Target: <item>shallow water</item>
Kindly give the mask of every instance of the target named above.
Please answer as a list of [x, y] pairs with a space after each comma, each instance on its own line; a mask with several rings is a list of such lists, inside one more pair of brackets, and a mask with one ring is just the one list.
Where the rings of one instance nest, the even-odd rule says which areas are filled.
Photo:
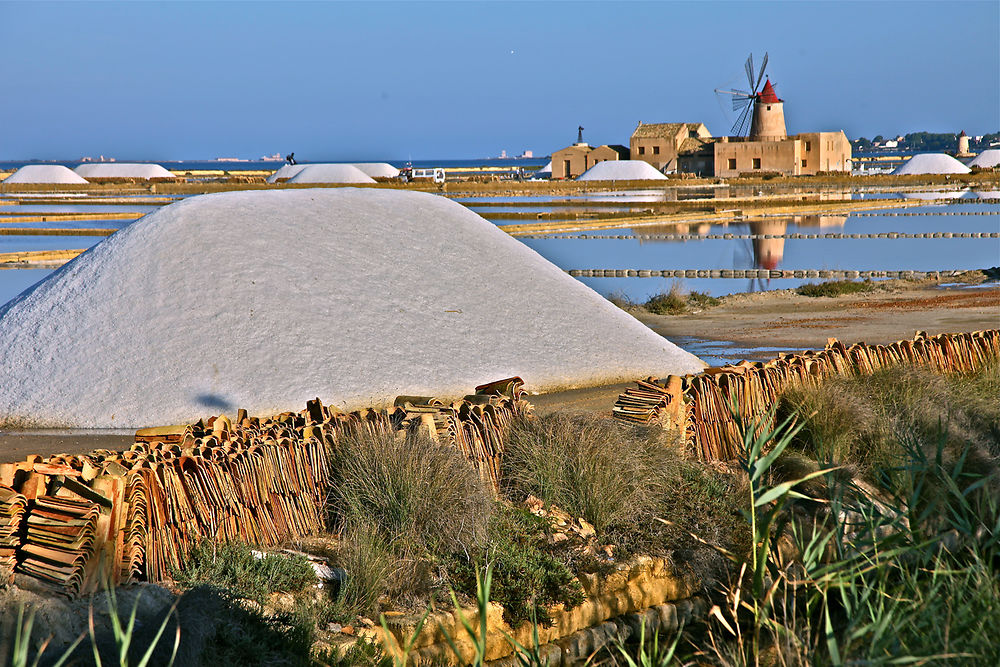
[[39, 204], [4, 205], [0, 200], [0, 215], [10, 215], [14, 213], [134, 213], [147, 213], [161, 207], [157, 205], [141, 204]]
[[742, 360], [757, 361], [764, 361], [772, 359], [782, 352], [794, 352], [801, 351], [805, 348], [794, 348], [759, 346], [748, 346], [732, 342], [708, 340], [695, 337], [683, 336], [675, 336], [669, 340], [676, 345], [700, 358], [711, 366], [720, 366], [737, 363]]
[[2, 269], [0, 273], [0, 307], [22, 292], [53, 273], [55, 269]]

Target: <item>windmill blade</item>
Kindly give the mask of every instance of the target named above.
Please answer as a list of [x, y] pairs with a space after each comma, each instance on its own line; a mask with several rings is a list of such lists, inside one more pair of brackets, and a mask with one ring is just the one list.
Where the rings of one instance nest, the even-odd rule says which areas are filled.
[[767, 65], [768, 61], [768, 54], [766, 51], [760, 70], [757, 80], [756, 84], [753, 89], [755, 93], [758, 90], [762, 80], [763, 80], [765, 69]]
[[754, 94], [750, 92], [738, 89], [729, 90], [723, 89], [715, 89], [714, 92], [721, 94], [737, 95], [739, 96], [750, 97]]
[[734, 125], [732, 131], [734, 136], [745, 136], [744, 129], [747, 125], [748, 120], [750, 117], [750, 113], [754, 106], [752, 102], [746, 106]]
[[754, 78], [753, 74], [754, 70], [752, 58], [752, 53], [751, 53], [745, 63], [745, 69], [748, 81], [748, 85], [753, 89]]
[[735, 111], [743, 108], [751, 102], [752, 98], [750, 97], [734, 97], [732, 100], [732, 109]]

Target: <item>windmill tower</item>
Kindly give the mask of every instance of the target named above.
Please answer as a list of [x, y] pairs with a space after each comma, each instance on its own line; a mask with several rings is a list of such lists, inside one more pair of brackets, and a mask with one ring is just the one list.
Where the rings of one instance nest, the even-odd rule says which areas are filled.
[[778, 98], [771, 83], [768, 78], [752, 105], [753, 109], [749, 138], [756, 141], [778, 140], [785, 139], [787, 135], [783, 109], [783, 100]]
[[732, 90], [716, 89], [715, 93], [730, 95], [732, 99], [732, 109], [739, 112], [732, 129], [732, 134], [739, 137], [746, 136], [749, 120], [749, 131], [748, 138], [753, 141], [766, 140], [779, 140], [787, 137], [783, 111], [783, 101], [778, 98], [770, 81], [764, 77], [769, 55], [766, 52], [760, 68], [756, 75], [751, 53], [744, 66], [747, 78], [749, 90], [736, 89]]

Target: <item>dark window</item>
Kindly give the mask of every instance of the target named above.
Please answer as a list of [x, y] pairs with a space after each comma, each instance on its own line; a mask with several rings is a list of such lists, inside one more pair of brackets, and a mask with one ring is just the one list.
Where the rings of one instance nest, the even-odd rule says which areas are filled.
[[808, 151], [806, 152], [811, 151], [811, 143], [810, 141], [806, 141], [805, 144], [805, 150]]
[[752, 168], [755, 169], [760, 169], [761, 167], [761, 159], [759, 158], [752, 158]]
[[767, 105], [766, 108], [767, 110], [771, 110], [771, 105]]
[[803, 168], [807, 167], [807, 160], [803, 159], [802, 161], [801, 159], [801, 165]]
[[660, 147], [658, 146], [653, 146], [653, 154], [659, 154], [660, 152]]
[[737, 169], [736, 168], [736, 159], [734, 158], [729, 158], [728, 161], [728, 169], [733, 170]]
[[641, 146], [640, 146], [638, 151], [640, 155], [644, 155], [645, 153], [645, 147]]

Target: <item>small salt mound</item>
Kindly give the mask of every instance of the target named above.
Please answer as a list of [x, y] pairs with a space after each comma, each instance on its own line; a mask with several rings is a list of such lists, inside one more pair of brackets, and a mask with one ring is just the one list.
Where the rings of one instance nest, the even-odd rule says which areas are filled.
[[370, 177], [375, 178], [394, 178], [398, 176], [400, 170], [387, 163], [354, 163], [352, 165]]
[[88, 179], [155, 179], [174, 178], [173, 174], [160, 165], [156, 164], [130, 163], [84, 163], [73, 169], [79, 175]]
[[1000, 149], [988, 149], [978, 155], [968, 163], [968, 167], [993, 168], [1000, 166]]
[[308, 166], [290, 179], [288, 183], [375, 183], [375, 180], [351, 164], [314, 164]]
[[608, 160], [595, 165], [579, 176], [577, 180], [584, 181], [663, 180], [667, 178], [647, 162], [638, 160]]
[[460, 396], [482, 382], [520, 374], [533, 391], [624, 382], [641, 376], [698, 373], [705, 364], [660, 336], [480, 216], [443, 197], [423, 193], [349, 188], [234, 192], [193, 197], [146, 215], [75, 259], [0, 310], [0, 369], [0, 425], [105, 428], [182, 423], [242, 407], [259, 416], [297, 409], [316, 396], [343, 409], [389, 404], [398, 394]]
[[85, 184], [89, 182], [73, 171], [62, 165], [25, 165], [4, 180], [5, 184]]
[[305, 168], [309, 164], [285, 164], [274, 173], [266, 179], [266, 183], [276, 183], [281, 180], [286, 180], [291, 178], [296, 175]]
[[961, 199], [970, 190], [968, 188], [960, 190], [938, 191], [916, 192], [904, 192], [900, 193], [903, 199], [926, 200], [957, 199]]
[[550, 160], [546, 165], [533, 174], [533, 178], [551, 178], [552, 172], [552, 161]]
[[896, 175], [913, 174], [959, 174], [970, 173], [971, 169], [951, 156], [941, 153], [925, 153], [916, 155], [895, 169], [892, 174]]

